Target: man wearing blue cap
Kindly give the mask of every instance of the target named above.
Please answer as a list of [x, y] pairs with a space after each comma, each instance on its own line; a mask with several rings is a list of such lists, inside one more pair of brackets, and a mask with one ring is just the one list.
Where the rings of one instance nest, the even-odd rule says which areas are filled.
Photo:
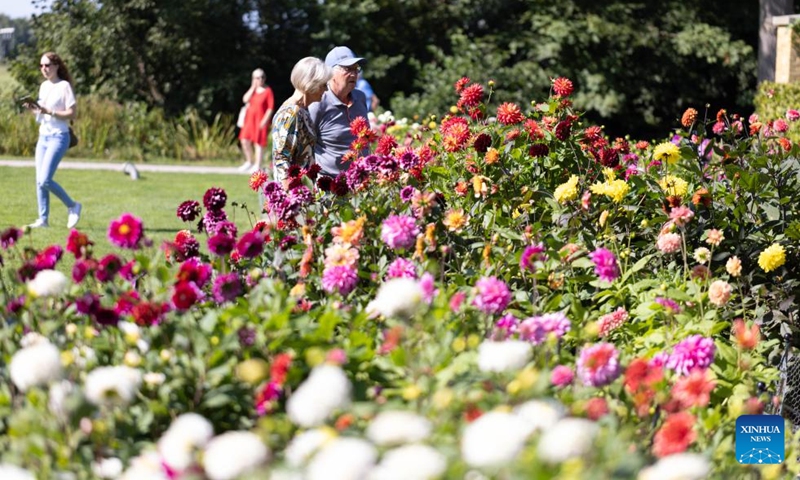
[[309, 111], [317, 137], [314, 149], [315, 161], [321, 168], [321, 174], [333, 177], [348, 169], [349, 165], [341, 159], [348, 152], [355, 137], [350, 131], [350, 122], [357, 117], [368, 118], [365, 94], [355, 89], [363, 58], [357, 56], [347, 46], [337, 46], [328, 53], [325, 60], [326, 65], [332, 69], [332, 76], [320, 102], [309, 105]]

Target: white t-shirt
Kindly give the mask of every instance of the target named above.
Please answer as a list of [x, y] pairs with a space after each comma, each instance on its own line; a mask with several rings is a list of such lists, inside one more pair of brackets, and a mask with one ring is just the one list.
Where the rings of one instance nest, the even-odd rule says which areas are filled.
[[[54, 83], [49, 80], [45, 80], [40, 86], [38, 98], [38, 103], [49, 111], [62, 111], [72, 107], [76, 104], [75, 96], [71, 87], [70, 83], [64, 80], [60, 80]], [[58, 119], [51, 115], [39, 114], [36, 119], [40, 124], [39, 135], [48, 135], [61, 132], [67, 132], [69, 128], [68, 120]]]

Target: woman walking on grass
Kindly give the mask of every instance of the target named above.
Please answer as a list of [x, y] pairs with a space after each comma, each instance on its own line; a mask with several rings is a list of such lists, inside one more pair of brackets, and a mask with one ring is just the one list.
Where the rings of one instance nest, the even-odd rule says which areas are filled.
[[76, 101], [71, 85], [72, 79], [64, 62], [58, 55], [52, 52], [47, 52], [40, 58], [40, 70], [45, 80], [40, 87], [37, 101], [29, 100], [24, 105], [34, 113], [39, 124], [39, 138], [36, 146], [35, 161], [38, 210], [38, 219], [28, 226], [32, 228], [49, 227], [50, 193], [54, 194], [68, 207], [68, 217], [67, 228], [74, 228], [80, 219], [82, 205], [71, 198], [67, 193], [53, 178], [60, 162], [70, 145], [69, 121], [75, 117], [76, 109]]

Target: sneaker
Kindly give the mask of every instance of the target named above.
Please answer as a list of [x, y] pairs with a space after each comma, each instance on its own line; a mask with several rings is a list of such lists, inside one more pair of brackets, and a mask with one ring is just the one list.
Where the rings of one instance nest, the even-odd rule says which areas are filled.
[[68, 217], [67, 228], [71, 228], [75, 227], [78, 223], [80, 219], [81, 214], [82, 204], [76, 202], [73, 207], [68, 209]]
[[248, 161], [237, 168], [237, 171], [242, 172], [249, 172], [253, 167]]
[[256, 172], [260, 170], [261, 169], [257, 166], [254, 165], [247, 170], [245, 171], [250, 175], [251, 175]]
[[49, 227], [49, 224], [41, 219], [37, 219], [36, 221], [28, 225], [29, 228], [45, 228]]

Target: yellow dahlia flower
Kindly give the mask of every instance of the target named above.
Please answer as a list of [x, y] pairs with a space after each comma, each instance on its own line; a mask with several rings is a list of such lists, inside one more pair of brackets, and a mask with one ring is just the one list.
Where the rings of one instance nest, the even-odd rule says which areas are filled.
[[560, 185], [555, 189], [554, 194], [555, 199], [560, 203], [565, 203], [571, 200], [576, 199], [578, 194], [577, 185], [579, 180], [577, 176], [572, 175], [567, 182]]
[[671, 142], [665, 142], [660, 144], [655, 147], [653, 156], [655, 160], [658, 160], [670, 164], [676, 163], [680, 157], [680, 152], [678, 146]]
[[593, 193], [607, 196], [617, 203], [621, 203], [623, 199], [630, 189], [629, 185], [623, 180], [616, 179], [618, 180], [608, 181], [601, 183], [597, 183], [591, 186], [590, 189]]
[[785, 263], [785, 250], [780, 244], [773, 244], [762, 252], [759, 256], [758, 263], [761, 268], [766, 272], [769, 272], [776, 269]]
[[666, 194], [672, 196], [684, 196], [688, 190], [688, 182], [678, 177], [671, 175], [667, 175], [658, 182], [659, 185]]

